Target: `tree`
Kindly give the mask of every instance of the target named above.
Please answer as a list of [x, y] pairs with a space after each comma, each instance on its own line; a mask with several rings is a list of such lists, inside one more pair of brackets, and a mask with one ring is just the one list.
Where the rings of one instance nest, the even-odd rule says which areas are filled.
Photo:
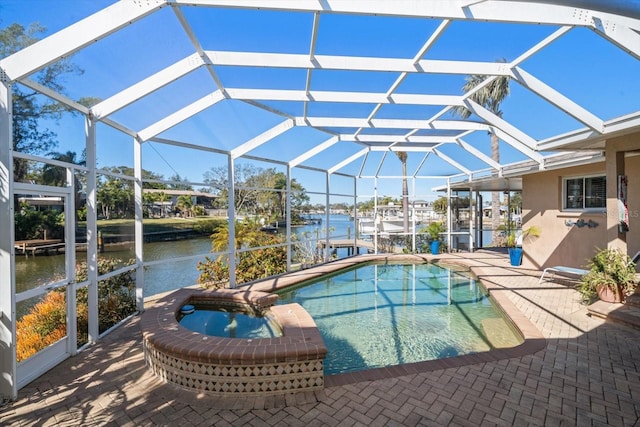
[[[499, 76], [491, 82], [471, 95], [470, 99], [486, 108], [499, 117], [503, 117], [500, 109], [500, 105], [509, 94], [509, 86], [510, 78], [507, 76]], [[492, 191], [492, 219], [493, 239], [496, 240], [500, 232], [498, 229], [500, 225], [500, 192]], [[466, 77], [462, 90], [465, 94], [474, 89], [489, 77], [482, 75], [471, 75]], [[490, 129], [489, 133], [491, 141], [491, 159], [499, 163], [500, 159], [499, 150], [499, 141], [498, 137], [494, 131]], [[463, 106], [458, 106], [453, 109], [454, 113], [465, 119], [470, 117], [471, 113], [468, 109]], [[506, 62], [506, 60], [502, 59], [497, 62]]]
[[[56, 186], [66, 186], [67, 181], [66, 170], [67, 169], [47, 163], [43, 167], [41, 173], [42, 184]], [[47, 153], [54, 160], [60, 161], [76, 165], [85, 166], [86, 164], [85, 152], [83, 152], [79, 160], [77, 157], [77, 153], [72, 151], [68, 151], [64, 153], [56, 152]], [[83, 190], [81, 182], [77, 174], [73, 174], [75, 214], [76, 220], [79, 220], [78, 211], [84, 207], [81, 204], [82, 198], [80, 197]]]
[[[286, 215], [286, 185], [287, 181], [285, 173], [277, 172], [275, 178], [274, 190], [277, 190], [275, 201], [279, 218], [284, 218]], [[291, 180], [290, 187], [290, 202], [292, 213], [302, 210], [304, 205], [310, 200], [304, 188], [295, 178]]]
[[[258, 173], [258, 168], [250, 164], [239, 164], [235, 166], [234, 181], [234, 208], [236, 212], [244, 211], [245, 206], [251, 203], [250, 201], [254, 199], [254, 190], [245, 186], [245, 185], [252, 177]], [[229, 195], [228, 192], [229, 185], [228, 178], [228, 169], [225, 167], [213, 167], [204, 173], [204, 182], [216, 188], [218, 192], [218, 200], [221, 206], [228, 206]]]
[[[270, 219], [283, 218], [286, 214], [286, 176], [283, 172], [279, 172], [274, 168], [265, 169], [256, 167], [250, 164], [240, 164], [235, 168], [234, 183], [234, 189], [235, 211], [256, 215], [265, 215]], [[204, 173], [204, 181], [218, 189], [218, 200], [224, 203], [228, 204], [227, 169], [223, 167], [215, 167]], [[291, 206], [293, 211], [303, 206], [309, 199], [303, 186], [293, 178], [290, 185], [291, 191]]]
[[184, 215], [184, 217], [190, 217], [192, 213], [194, 205], [191, 196], [187, 195], [182, 195], [177, 198], [176, 206]]
[[[170, 177], [169, 180], [173, 182], [166, 187], [170, 189], [183, 190], [191, 191], [194, 189], [193, 188], [190, 184], [186, 184], [188, 182], [188, 178], [183, 178], [178, 174], [176, 172], [176, 174]], [[181, 184], [183, 181], [185, 184]]]
[[[111, 167], [103, 168], [116, 176], [106, 175], [100, 175], [97, 192], [97, 198], [98, 204], [102, 210], [102, 215], [108, 219], [114, 214], [119, 217], [133, 218], [135, 206], [134, 199], [134, 181], [122, 178], [116, 175], [133, 176], [133, 169], [127, 166]], [[143, 180], [162, 180], [164, 176], [142, 169], [142, 176]], [[165, 184], [143, 182], [143, 189], [162, 189], [166, 188]], [[148, 195], [145, 199], [145, 193], [143, 190], [143, 202], [148, 203], [153, 201]], [[161, 194], [159, 198], [166, 202], [166, 196]]]
[[[59, 186], [66, 186], [66, 171], [64, 168], [50, 164], [45, 164], [42, 169], [41, 174], [42, 183], [46, 185]], [[67, 151], [66, 153], [54, 152], [48, 153], [51, 159], [77, 165], [85, 166], [86, 162], [83, 154], [80, 159], [77, 159], [77, 153], [72, 151]]]
[[448, 204], [447, 197], [442, 196], [437, 199], [433, 202], [433, 208], [435, 212], [441, 215], [446, 215], [448, 207]]
[[407, 152], [401, 151], [396, 151], [395, 153], [401, 162], [402, 166], [402, 197], [403, 219], [403, 223], [404, 233], [409, 233], [409, 222], [408, 218], [409, 214], [408, 203], [408, 192], [407, 169], [407, 159], [408, 155]]
[[107, 181], [98, 188], [96, 196], [98, 203], [102, 210], [102, 214], [106, 219], [110, 219], [115, 211], [117, 217], [131, 217], [133, 214], [133, 193], [129, 183], [122, 179], [117, 177], [108, 177]]
[[[51, 99], [40, 96], [34, 91], [19, 85], [13, 85], [12, 92], [13, 113], [12, 117], [13, 133], [13, 147], [15, 151], [37, 155], [49, 152], [57, 146], [56, 133], [40, 125], [42, 120], [56, 120], [60, 118], [63, 112], [70, 111], [66, 106]], [[34, 22], [27, 28], [19, 24], [14, 23], [0, 31], [0, 58], [6, 57], [38, 41], [38, 36], [45, 32], [46, 28]], [[64, 88], [61, 82], [64, 75], [69, 73], [82, 74], [82, 70], [67, 59], [63, 59], [34, 74], [31, 79], [60, 93], [64, 93]], [[28, 162], [15, 158], [14, 163], [14, 177], [16, 181], [21, 181], [29, 174]]]
[[[253, 220], [235, 221], [235, 233], [234, 240], [235, 250], [229, 251], [236, 260], [236, 283], [243, 283], [285, 272], [287, 264], [287, 251], [285, 246], [270, 246], [283, 243], [282, 237], [260, 231], [260, 224]], [[199, 262], [197, 268], [200, 272], [199, 281], [208, 287], [218, 288], [227, 286], [229, 280], [228, 257], [225, 253], [218, 256], [215, 260], [205, 257], [205, 261]], [[229, 241], [229, 231], [228, 222], [216, 229], [212, 236], [212, 251], [219, 252], [227, 250]], [[241, 251], [240, 249], [261, 248]]]

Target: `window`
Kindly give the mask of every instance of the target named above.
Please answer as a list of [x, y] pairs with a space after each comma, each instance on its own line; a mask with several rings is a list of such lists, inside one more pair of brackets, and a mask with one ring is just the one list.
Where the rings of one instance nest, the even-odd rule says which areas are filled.
[[606, 176], [590, 176], [588, 177], [566, 178], [563, 180], [564, 184], [563, 188], [564, 194], [564, 204], [563, 208], [568, 210], [597, 209], [602, 209], [606, 208]]

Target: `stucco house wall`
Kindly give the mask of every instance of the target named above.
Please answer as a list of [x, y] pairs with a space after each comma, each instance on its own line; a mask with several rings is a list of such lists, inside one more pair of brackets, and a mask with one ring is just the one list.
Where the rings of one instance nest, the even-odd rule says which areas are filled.
[[[523, 242], [524, 254], [522, 267], [540, 269], [550, 266], [561, 265], [582, 268], [586, 268], [588, 261], [594, 254], [597, 248], [607, 248], [607, 231], [606, 212], [587, 212], [563, 211], [563, 178], [599, 174], [605, 175], [605, 161], [597, 163], [548, 171], [523, 176], [522, 196], [523, 200], [523, 229], [536, 224], [541, 230], [541, 237], [529, 239]], [[625, 159], [625, 173], [628, 178], [629, 231], [626, 235], [628, 252], [631, 256], [640, 251], [640, 155], [628, 155]], [[579, 220], [596, 223], [597, 227], [567, 225], [567, 221], [573, 223]]]

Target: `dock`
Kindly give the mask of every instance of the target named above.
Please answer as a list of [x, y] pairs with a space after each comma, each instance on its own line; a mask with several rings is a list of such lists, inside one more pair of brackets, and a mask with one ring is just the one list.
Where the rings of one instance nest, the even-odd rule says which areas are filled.
[[59, 239], [34, 239], [32, 240], [26, 240], [16, 241], [14, 245], [16, 254], [33, 255], [37, 253], [45, 253], [43, 254], [57, 253], [65, 248], [65, 243]]
[[[353, 239], [329, 239], [329, 248], [332, 249], [348, 248], [348, 254], [351, 255], [357, 252], [359, 248], [364, 248], [370, 251], [374, 251], [374, 246], [373, 241], [358, 239], [354, 241]], [[318, 240], [317, 244], [319, 248], [324, 248], [328, 242], [325, 240]]]
[[[64, 253], [66, 245], [62, 240], [56, 239], [42, 240], [44, 239], [36, 239], [32, 240], [28, 240], [16, 241], [14, 245], [16, 255], [34, 256], [35, 255], [48, 255]], [[75, 243], [76, 250], [86, 250], [86, 243]]]
[[[352, 255], [358, 253], [359, 248], [365, 248], [369, 253], [373, 253], [374, 249], [374, 244], [373, 240], [356, 239], [354, 243], [353, 239], [329, 239], [329, 248], [332, 249], [348, 248], [348, 255]], [[326, 240], [318, 240], [317, 245], [320, 248], [324, 248], [326, 245]], [[393, 253], [403, 253], [402, 249], [398, 247], [393, 247]]]
[[[351, 255], [357, 252], [359, 248], [364, 248], [370, 251], [374, 251], [374, 246], [373, 241], [371, 241], [360, 239], [352, 240], [354, 239], [329, 239], [329, 249], [335, 249], [348, 248], [348, 254]], [[317, 245], [321, 248], [325, 248], [327, 241], [325, 240], [318, 240]]]

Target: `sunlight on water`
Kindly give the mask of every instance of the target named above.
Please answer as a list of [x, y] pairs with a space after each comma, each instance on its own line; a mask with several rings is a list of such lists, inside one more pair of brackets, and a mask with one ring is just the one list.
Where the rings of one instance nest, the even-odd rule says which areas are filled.
[[512, 347], [522, 342], [486, 295], [482, 287], [466, 272], [455, 268], [447, 269], [431, 264], [408, 265], [392, 264], [381, 265], [367, 264], [356, 268], [326, 277], [312, 284], [281, 292], [279, 304], [295, 302], [300, 304], [313, 316], [329, 350], [325, 364], [325, 373], [332, 374], [456, 356], [486, 351], [501, 347]]

